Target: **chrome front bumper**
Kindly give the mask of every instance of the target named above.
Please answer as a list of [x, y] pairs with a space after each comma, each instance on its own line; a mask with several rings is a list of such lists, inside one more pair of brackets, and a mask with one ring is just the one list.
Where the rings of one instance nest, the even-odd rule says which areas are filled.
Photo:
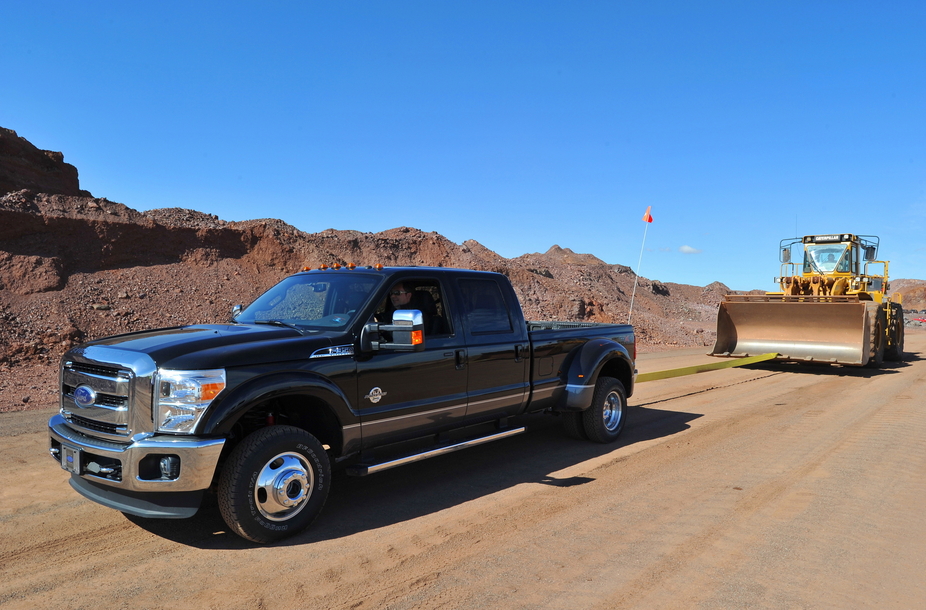
[[[123, 492], [183, 492], [204, 490], [210, 487], [226, 439], [202, 439], [163, 435], [150, 436], [128, 443], [123, 443], [93, 438], [72, 429], [61, 415], [55, 415], [49, 420], [50, 451], [64, 469], [69, 470], [72, 474], [95, 484], [107, 486]], [[179, 459], [179, 472], [165, 478], [156, 467], [161, 457], [174, 457]]]

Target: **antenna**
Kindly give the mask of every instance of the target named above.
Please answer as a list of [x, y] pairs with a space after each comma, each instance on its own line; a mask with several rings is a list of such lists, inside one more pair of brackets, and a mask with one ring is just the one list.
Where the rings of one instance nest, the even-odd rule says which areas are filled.
[[648, 226], [649, 224], [653, 222], [653, 218], [651, 214], [651, 206], [648, 206], [642, 219], [645, 223], [643, 242], [641, 245], [641, 250], [637, 268], [635, 275], [634, 283], [628, 316], [627, 324], [631, 323], [632, 314], [634, 299], [640, 271]]

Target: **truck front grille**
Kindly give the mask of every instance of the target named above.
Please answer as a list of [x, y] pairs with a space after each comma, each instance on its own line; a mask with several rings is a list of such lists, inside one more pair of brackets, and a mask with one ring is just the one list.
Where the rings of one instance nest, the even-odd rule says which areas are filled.
[[[129, 410], [134, 374], [130, 370], [98, 364], [70, 361], [63, 365], [61, 376], [61, 411], [66, 420], [76, 429], [113, 436], [128, 436], [130, 432]], [[75, 391], [82, 387], [83, 396], [90, 394], [93, 399], [91, 404], [79, 404], [75, 399]]]

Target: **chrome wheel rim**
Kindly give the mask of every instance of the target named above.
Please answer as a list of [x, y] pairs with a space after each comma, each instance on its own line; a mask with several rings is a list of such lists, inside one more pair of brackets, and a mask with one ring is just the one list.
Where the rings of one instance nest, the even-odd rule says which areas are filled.
[[256, 507], [262, 516], [271, 521], [284, 521], [292, 518], [304, 508], [311, 496], [314, 485], [314, 473], [304, 456], [294, 452], [286, 452], [278, 455], [267, 462], [259, 472], [254, 488], [254, 495]]
[[620, 395], [616, 392], [610, 392], [604, 401], [603, 414], [603, 422], [606, 429], [612, 432], [617, 429], [621, 421], [623, 404]]

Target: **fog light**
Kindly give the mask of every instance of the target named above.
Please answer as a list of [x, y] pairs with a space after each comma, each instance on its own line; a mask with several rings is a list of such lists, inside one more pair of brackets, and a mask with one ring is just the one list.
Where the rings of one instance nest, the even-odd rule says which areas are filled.
[[180, 461], [177, 456], [165, 456], [160, 459], [160, 468], [162, 479], [173, 480], [177, 479], [179, 477]]

